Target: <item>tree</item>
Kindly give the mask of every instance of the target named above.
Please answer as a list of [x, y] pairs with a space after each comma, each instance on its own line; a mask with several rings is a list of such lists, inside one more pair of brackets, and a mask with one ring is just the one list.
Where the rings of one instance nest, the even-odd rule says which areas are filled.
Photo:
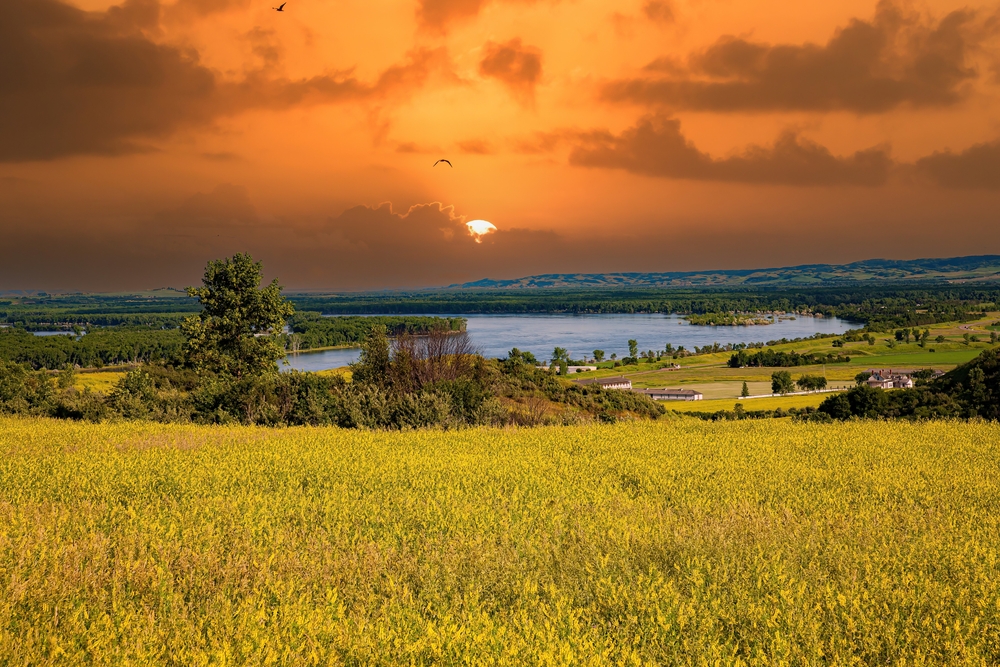
[[771, 375], [772, 383], [772, 393], [777, 394], [786, 394], [794, 391], [794, 382], [791, 373], [788, 371], [776, 371]]
[[605, 355], [605, 351], [597, 349], [593, 351], [593, 355], [596, 362], [603, 362]]
[[390, 347], [387, 328], [382, 323], [372, 327], [362, 344], [362, 349], [359, 361], [350, 366], [353, 382], [374, 386], [384, 389], [388, 387], [390, 378], [391, 368]]
[[944, 335], [938, 335], [935, 340], [938, 344], [946, 342], [946, 339]]
[[637, 341], [633, 339], [628, 340], [629, 356], [635, 358], [638, 356], [638, 348]]
[[745, 398], [749, 396], [749, 390], [748, 385], [746, 381], [744, 381], [742, 385], [741, 393], [740, 396]]
[[865, 384], [872, 376], [872, 372], [864, 371], [856, 374], [855, 379], [856, 385], [860, 385]]
[[824, 376], [806, 375], [802, 375], [796, 383], [801, 390], [806, 391], [813, 391], [825, 389], [827, 385], [827, 380]]
[[184, 350], [187, 359], [197, 366], [238, 378], [277, 371], [277, 362], [285, 353], [273, 334], [279, 333], [295, 308], [281, 296], [281, 287], [276, 279], [264, 288], [259, 288], [262, 281], [262, 263], [254, 261], [250, 254], [237, 254], [230, 258], [208, 262], [201, 287], [188, 287], [187, 294], [197, 297], [203, 308], [199, 315], [186, 318], [181, 326], [186, 339]]
[[553, 362], [558, 362], [562, 360], [568, 360], [568, 351], [564, 348], [559, 347], [555, 347], [553, 352], [552, 359]]

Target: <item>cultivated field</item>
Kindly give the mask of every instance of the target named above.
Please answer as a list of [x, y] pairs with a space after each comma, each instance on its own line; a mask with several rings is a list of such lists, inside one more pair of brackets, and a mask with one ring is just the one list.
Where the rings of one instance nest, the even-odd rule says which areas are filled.
[[8, 665], [389, 664], [992, 665], [1000, 660], [1000, 425], [979, 423], [882, 423], [802, 424], [779, 420], [708, 423], [680, 417], [654, 423], [524, 430], [382, 433], [313, 429], [216, 428], [143, 424], [91, 425], [43, 420], [0, 419], [0, 655]]

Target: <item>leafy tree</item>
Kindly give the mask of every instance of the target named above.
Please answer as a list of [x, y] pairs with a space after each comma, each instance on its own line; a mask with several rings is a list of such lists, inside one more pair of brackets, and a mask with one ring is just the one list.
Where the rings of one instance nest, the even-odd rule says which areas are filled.
[[638, 356], [638, 348], [637, 341], [633, 339], [628, 340], [629, 356], [635, 358]]
[[741, 393], [740, 396], [743, 397], [747, 397], [750, 395], [748, 385], [746, 381], [744, 381], [742, 385]]
[[593, 351], [593, 357], [597, 363], [603, 362], [605, 355], [605, 351], [597, 349]]
[[362, 344], [362, 349], [359, 361], [350, 366], [352, 373], [352, 381], [385, 389], [390, 383], [391, 364], [390, 347], [387, 329], [384, 325], [375, 325], [369, 332]]
[[864, 384], [872, 377], [872, 373], [867, 371], [857, 373], [854, 379], [857, 385], [861, 385]]
[[75, 377], [75, 370], [74, 366], [67, 363], [63, 370], [59, 372], [57, 384], [60, 389], [68, 389], [74, 385]]
[[281, 288], [276, 279], [261, 290], [262, 265], [247, 254], [237, 254], [230, 258], [208, 262], [201, 287], [188, 287], [187, 294], [197, 297], [203, 308], [199, 315], [186, 318], [181, 328], [186, 338], [185, 351], [188, 360], [200, 367], [230, 375], [238, 379], [246, 376], [277, 372], [277, 362], [284, 354], [283, 348], [272, 335], [280, 331], [294, 311], [293, 306], [281, 296]]
[[794, 391], [794, 382], [791, 373], [787, 371], [776, 371], [771, 375], [772, 383], [772, 393], [777, 394], [786, 394]]
[[935, 340], [938, 343], [942, 343], [946, 342], [946, 339], [944, 335], [938, 335]]
[[552, 362], [556, 363], [562, 360], [568, 360], [568, 352], [565, 348], [559, 347], [555, 347], [552, 356]]
[[824, 376], [802, 375], [796, 383], [801, 390], [806, 391], [813, 391], [825, 389], [827, 385], [827, 380]]

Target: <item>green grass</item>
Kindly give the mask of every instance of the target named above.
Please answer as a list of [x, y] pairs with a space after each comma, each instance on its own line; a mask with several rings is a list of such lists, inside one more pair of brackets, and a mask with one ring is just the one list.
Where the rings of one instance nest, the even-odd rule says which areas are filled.
[[653, 423], [518, 430], [382, 433], [313, 429], [221, 428], [124, 423], [100, 425], [25, 419], [0, 419], [0, 663], [14, 665], [435, 665], [995, 665], [1000, 657], [1000, 425], [981, 423], [872, 423], [804, 424], [781, 420], [711, 423], [679, 417]]
[[[955, 349], [932, 352], [926, 351], [897, 354], [884, 354], [865, 357], [852, 358], [851, 366], [863, 366], [867, 368], [919, 368], [937, 366], [956, 366], [972, 360], [982, 353], [983, 347], [971, 347], [967, 349]], [[928, 348], [934, 346], [929, 344]]]

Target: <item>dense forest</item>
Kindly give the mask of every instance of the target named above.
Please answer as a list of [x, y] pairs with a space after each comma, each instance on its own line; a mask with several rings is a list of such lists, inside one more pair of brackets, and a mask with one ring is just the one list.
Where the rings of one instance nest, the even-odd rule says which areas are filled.
[[35, 369], [62, 369], [68, 365], [83, 367], [99, 367], [116, 364], [134, 364], [173, 360], [180, 355], [184, 339], [180, 331], [176, 329], [166, 330], [122, 328], [94, 329], [85, 335], [74, 335], [36, 336], [31, 333], [15, 329], [0, 331], [0, 360], [27, 365]]
[[361, 343], [375, 326], [384, 326], [389, 335], [394, 337], [406, 335], [426, 335], [437, 331], [460, 332], [465, 330], [466, 322], [464, 318], [405, 316], [348, 316], [326, 317], [317, 312], [301, 312], [293, 315], [288, 324], [290, 334], [288, 348], [292, 350], [303, 350]]

